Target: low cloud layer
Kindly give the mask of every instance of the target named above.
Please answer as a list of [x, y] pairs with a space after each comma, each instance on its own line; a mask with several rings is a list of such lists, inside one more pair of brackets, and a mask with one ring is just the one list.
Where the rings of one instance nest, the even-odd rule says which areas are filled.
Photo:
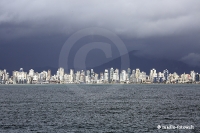
[[[194, 33], [199, 31], [200, 27], [200, 0], [180, 0], [174, 1], [166, 0], [158, 1], [160, 0], [144, 1], [146, 0], [134, 1], [129, 0], [121, 1], [91, 1], [93, 0], [79, 1], [70, 0], [68, 1], [62, 0], [58, 1], [48, 0], [33, 1], [19, 0], [15, 1], [11, 0], [0, 0], [0, 22], [1, 28], [5, 25], [15, 25], [15, 31], [9, 34], [18, 36], [22, 35], [33, 34], [33, 32], [61, 32], [69, 34], [77, 30], [88, 27], [99, 27], [106, 28], [122, 36], [131, 38], [134, 37], [145, 38], [143, 37], [159, 36], [172, 35]], [[2, 28], [1, 35], [3, 31], [9, 33], [8, 28]]]

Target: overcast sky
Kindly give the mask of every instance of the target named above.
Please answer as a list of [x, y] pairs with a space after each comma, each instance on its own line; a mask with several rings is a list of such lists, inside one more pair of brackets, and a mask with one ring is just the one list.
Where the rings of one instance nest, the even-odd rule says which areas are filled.
[[[26, 47], [25, 45], [35, 45], [36, 48], [32, 50], [37, 51], [40, 56], [43, 56], [45, 49], [49, 52], [53, 49], [50, 48], [56, 49], [51, 42], [60, 44], [58, 47], [61, 48], [65, 41], [73, 34], [81, 29], [93, 27], [98, 27], [109, 30], [121, 38], [128, 49], [129, 50], [139, 50], [134, 54], [138, 57], [168, 59], [180, 61], [193, 66], [200, 66], [200, 0], [150, 0], [152, 1], [144, 0], [100, 0], [102, 1], [86, 0], [83, 1], [79, 0], [34, 0], [30, 1], [26, 0], [0, 0], [0, 38], [1, 52], [7, 50], [7, 54], [9, 54], [9, 48], [15, 49], [15, 47]], [[13, 53], [13, 58], [17, 54], [24, 53], [23, 56], [26, 56], [26, 63], [28, 60], [29, 53], [23, 52], [27, 49], [20, 50], [20, 48], [18, 53]], [[9, 60], [12, 54], [8, 57], [1, 54], [0, 60], [6, 59]], [[41, 35], [43, 41], [34, 42]], [[52, 52], [53, 56], [58, 56], [59, 50], [56, 54]], [[44, 62], [48, 65], [53, 65], [48, 61]], [[43, 48], [43, 52], [39, 52]], [[45, 47], [50, 47], [49, 50]], [[8, 61], [4, 62], [2, 63], [7, 63]], [[11, 50], [12, 52], [16, 50]]]

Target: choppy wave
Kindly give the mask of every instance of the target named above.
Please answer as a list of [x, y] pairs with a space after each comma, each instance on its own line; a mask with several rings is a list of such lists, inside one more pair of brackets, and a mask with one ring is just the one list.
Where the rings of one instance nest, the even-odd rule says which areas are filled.
[[[110, 132], [188, 132], [200, 132], [200, 89], [199, 85], [77, 85], [11, 85], [5, 86], [0, 86], [0, 132], [49, 132]], [[169, 130], [157, 129], [157, 125], [170, 125], [168, 124], [177, 125], [192, 125], [196, 128], [192, 130], [181, 130], [173, 129]]]

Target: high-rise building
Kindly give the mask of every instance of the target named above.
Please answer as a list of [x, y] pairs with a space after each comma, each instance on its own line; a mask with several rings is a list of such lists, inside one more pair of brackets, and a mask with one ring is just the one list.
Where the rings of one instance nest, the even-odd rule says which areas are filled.
[[63, 69], [62, 67], [58, 69], [58, 77], [61, 82], [64, 80], [64, 67]]
[[120, 82], [126, 82], [126, 80], [127, 74], [125, 70], [122, 70], [120, 76]]
[[112, 67], [110, 70], [110, 82], [114, 81], [113, 74], [114, 76], [114, 69]]
[[164, 74], [160, 72], [158, 72], [157, 77], [157, 82], [162, 83], [164, 78]]
[[169, 72], [166, 68], [163, 72], [164, 78], [162, 79], [166, 82], [168, 80]]
[[129, 67], [127, 70], [127, 79], [129, 82], [131, 74], [131, 69]]
[[23, 71], [23, 67], [22, 69], [21, 67], [19, 71], [16, 71], [17, 83], [19, 84], [23, 84], [27, 83], [27, 73]]
[[70, 70], [69, 82], [72, 83], [74, 82], [74, 71], [75, 70], [71, 69]]
[[109, 70], [105, 69], [104, 76], [104, 83], [108, 83], [109, 82], [108, 79], [109, 81], [108, 75], [108, 71]]
[[132, 83], [136, 83], [136, 81], [135, 70], [132, 70], [132, 73], [130, 79], [131, 84]]
[[200, 81], [200, 76], [197, 72], [195, 76], [195, 81], [198, 82]]
[[94, 80], [95, 74], [93, 69], [91, 69], [91, 82], [95, 81]]
[[51, 77], [51, 70], [49, 69], [47, 73], [47, 80], [49, 81]]
[[100, 81], [103, 82], [104, 82], [104, 75], [101, 71], [100, 76]]
[[120, 79], [119, 76], [119, 69], [117, 69], [115, 70], [116, 76], [116, 80], [118, 83]]
[[34, 75], [34, 71], [35, 70], [31, 69], [30, 68], [29, 73], [28, 75], [32, 77]]
[[[169, 82], [177, 83], [179, 78], [179, 76], [175, 71], [172, 75], [171, 81]], [[184, 79], [186, 83], [186, 80], [190, 79], [187, 77], [190, 76], [184, 73], [183, 76], [184, 74]]]
[[141, 72], [139, 78], [139, 83], [147, 82], [146, 81], [146, 77], [147, 77], [145, 72]]
[[140, 76], [140, 69], [138, 67], [135, 72], [135, 74], [136, 82], [140, 82], [139, 78]]
[[97, 73], [95, 73], [95, 78], [94, 82], [97, 83], [98, 81], [98, 77], [99, 77]]
[[195, 77], [196, 73], [193, 71], [190, 72], [191, 80], [193, 82], [195, 82]]
[[86, 73], [86, 83], [90, 83], [91, 79], [90, 74], [90, 70], [87, 70]]
[[87, 70], [86, 72], [86, 76], [90, 77], [90, 70]]
[[150, 72], [150, 81], [155, 83], [156, 82], [157, 74], [155, 69], [151, 69]]
[[80, 79], [81, 84], [82, 83], [85, 82], [85, 71], [81, 70]]

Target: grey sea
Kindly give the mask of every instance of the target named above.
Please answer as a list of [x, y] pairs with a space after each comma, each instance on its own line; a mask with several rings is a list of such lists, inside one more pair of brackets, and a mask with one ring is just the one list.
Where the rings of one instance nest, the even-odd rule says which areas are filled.
[[[145, 132], [188, 133], [200, 133], [200, 85], [164, 85], [158, 84], [142, 85], [86, 85], [81, 85], [0, 85], [0, 132], [4, 133], [24, 133], [33, 132], [44, 133], [69, 132], [73, 133], [102, 132], [137, 132], [141, 133]], [[182, 129], [194, 126], [194, 129]]]

